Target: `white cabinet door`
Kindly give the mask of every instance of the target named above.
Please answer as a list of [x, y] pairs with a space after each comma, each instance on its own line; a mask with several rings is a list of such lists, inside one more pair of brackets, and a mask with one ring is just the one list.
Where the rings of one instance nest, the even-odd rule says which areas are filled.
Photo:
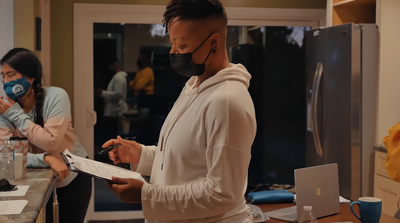
[[391, 216], [394, 216], [398, 209], [398, 204], [400, 197], [400, 183], [379, 175], [375, 175], [375, 179], [374, 196], [382, 199], [382, 212], [387, 214]]
[[400, 197], [400, 183], [395, 181], [390, 178], [387, 172], [385, 165], [385, 161], [387, 154], [383, 152], [377, 151], [375, 153], [375, 168], [374, 191], [374, 196], [382, 199], [382, 212], [392, 216], [396, 213], [399, 208], [398, 204]]

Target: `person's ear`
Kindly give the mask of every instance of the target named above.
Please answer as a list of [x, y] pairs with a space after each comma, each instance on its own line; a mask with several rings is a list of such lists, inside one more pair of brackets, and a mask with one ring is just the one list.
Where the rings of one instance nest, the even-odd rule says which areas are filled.
[[215, 53], [218, 48], [220, 44], [221, 35], [219, 33], [215, 33], [210, 37], [211, 41], [211, 46], [212, 52], [214, 52]]
[[36, 78], [26, 77], [25, 77], [28, 82], [32, 85], [35, 79]]

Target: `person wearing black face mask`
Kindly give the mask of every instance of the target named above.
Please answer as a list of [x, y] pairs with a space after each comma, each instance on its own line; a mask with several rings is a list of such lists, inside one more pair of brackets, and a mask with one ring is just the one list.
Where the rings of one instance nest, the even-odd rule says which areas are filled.
[[122, 163], [136, 164], [136, 170], [143, 175], [150, 176], [150, 182], [146, 183], [133, 179], [113, 178], [114, 184], [108, 184], [112, 191], [123, 201], [133, 203], [141, 203], [146, 222], [252, 222], [248, 216], [249, 212], [244, 196], [247, 186], [247, 176], [251, 153], [251, 148], [256, 132], [256, 124], [254, 106], [248, 90], [251, 76], [242, 64], [233, 64], [229, 62], [226, 47], [227, 17], [221, 2], [217, 0], [173, 0], [167, 5], [164, 20], [172, 45], [170, 53], [171, 65], [178, 74], [190, 77], [167, 117], [161, 130], [157, 146], [146, 146], [133, 141], [124, 140], [120, 137], [107, 141], [103, 147], [120, 143], [119, 147], [109, 152], [109, 157], [115, 164]]
[[170, 56], [171, 66], [174, 71], [183, 76], [189, 77], [194, 76], [198, 76], [204, 73], [205, 69], [205, 63], [211, 53], [217, 51], [214, 49], [210, 49], [210, 50], [207, 56], [204, 60], [202, 64], [194, 64], [192, 58], [193, 54], [210, 38], [213, 33], [211, 33], [193, 52], [189, 53], [177, 54], [179, 53], [171, 53]]

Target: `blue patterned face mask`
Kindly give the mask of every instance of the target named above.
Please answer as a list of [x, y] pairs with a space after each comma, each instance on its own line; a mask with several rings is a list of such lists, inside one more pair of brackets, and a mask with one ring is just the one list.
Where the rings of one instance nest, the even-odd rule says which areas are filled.
[[27, 92], [31, 85], [26, 79], [27, 78], [23, 77], [21, 78], [16, 80], [3, 83], [4, 87], [4, 90], [6, 94], [10, 99], [14, 100], [17, 98], [23, 97]]

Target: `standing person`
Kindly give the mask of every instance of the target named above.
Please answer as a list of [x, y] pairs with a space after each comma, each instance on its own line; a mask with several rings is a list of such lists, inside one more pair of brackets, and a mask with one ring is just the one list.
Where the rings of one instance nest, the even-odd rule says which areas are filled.
[[[69, 172], [68, 168], [62, 159], [60, 153], [68, 149], [74, 154], [81, 157], [87, 157], [86, 151], [80, 143], [74, 132], [70, 111], [70, 103], [68, 95], [63, 89], [56, 87], [42, 87], [42, 65], [34, 53], [26, 49], [20, 48], [16, 48], [9, 51], [1, 60], [1, 80], [3, 83], [7, 98], [0, 98], [0, 135], [3, 137], [10, 137], [14, 136], [27, 137], [31, 148], [27, 158], [27, 167], [51, 167], [58, 175], [57, 191], [59, 206], [59, 222], [69, 223], [74, 222], [79, 223], [84, 221], [91, 194], [92, 182], [90, 177], [85, 175]], [[48, 222], [52, 222], [52, 195], [46, 207], [46, 218]]]
[[[388, 135], [383, 138], [383, 142], [387, 150], [387, 155], [385, 161], [385, 166], [388, 173], [391, 178], [392, 179], [398, 182], [400, 182], [400, 161], [399, 163], [400, 157], [400, 122], [392, 126], [389, 130]], [[395, 213], [394, 217], [400, 219], [400, 200], [397, 204], [397, 205], [399, 209]]]
[[150, 176], [150, 184], [133, 179], [112, 178], [117, 183], [108, 185], [123, 202], [141, 202], [144, 216], [148, 222], [252, 222], [248, 216], [249, 212], [244, 196], [247, 186], [248, 168], [251, 156], [251, 148], [256, 132], [256, 124], [254, 108], [248, 89], [251, 76], [242, 65], [229, 63], [226, 47], [227, 17], [221, 2], [217, 0], [172, 0], [165, 9], [164, 20], [172, 45], [170, 56], [172, 68], [179, 74], [191, 77], [187, 82], [165, 121], [161, 130], [157, 146], [145, 146], [133, 141], [124, 140], [120, 137], [107, 141], [103, 147], [119, 143], [123, 144], [109, 153], [110, 159], [117, 163], [126, 163], [137, 164], [136, 170], [143, 175]]
[[150, 65], [148, 58], [144, 55], [140, 53], [137, 63], [139, 70], [136, 74], [134, 79], [129, 82], [130, 88], [134, 91], [134, 95], [137, 103], [137, 107], [142, 108], [149, 108], [152, 103], [152, 98], [154, 94], [154, 74], [153, 70]]
[[400, 182], [400, 161], [399, 163], [400, 157], [400, 122], [390, 128], [389, 131], [388, 135], [384, 137], [383, 142], [387, 150], [387, 155], [385, 161], [385, 166], [387, 170], [390, 177], [394, 180], [398, 182]]
[[129, 133], [123, 131], [123, 125], [127, 123], [123, 116], [128, 110], [128, 106], [126, 101], [127, 93], [127, 73], [121, 69], [121, 65], [117, 57], [115, 57], [110, 61], [108, 66], [113, 75], [108, 85], [106, 90], [99, 90], [98, 95], [104, 98], [104, 127], [112, 135], [125, 134]]

